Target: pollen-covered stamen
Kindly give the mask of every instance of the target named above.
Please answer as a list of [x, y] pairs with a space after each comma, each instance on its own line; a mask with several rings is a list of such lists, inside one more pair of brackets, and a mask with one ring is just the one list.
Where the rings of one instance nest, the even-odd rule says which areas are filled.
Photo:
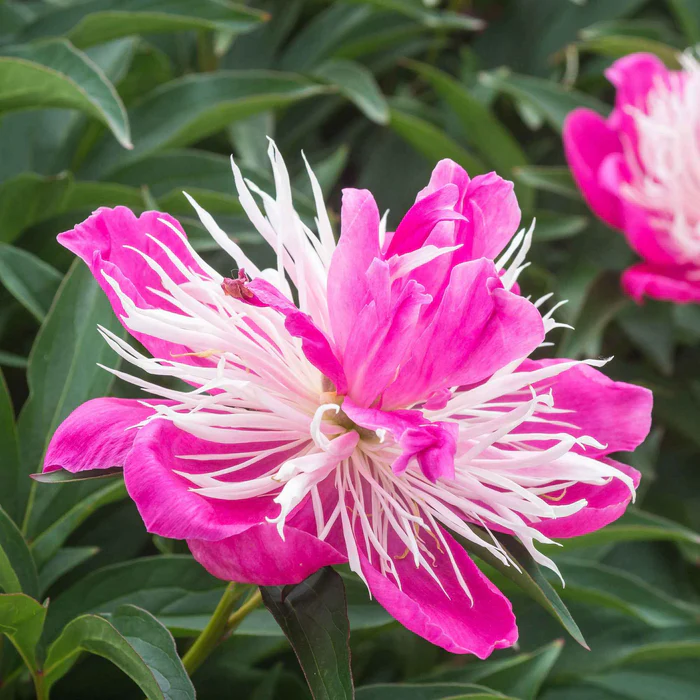
[[627, 163], [632, 173], [632, 182], [622, 184], [621, 193], [631, 201], [655, 213], [652, 220], [654, 226], [667, 235], [660, 242], [687, 262], [700, 262], [700, 63], [692, 53], [688, 52], [681, 57], [683, 72], [670, 72], [662, 79], [657, 80], [648, 95], [646, 104], [627, 108], [634, 119], [637, 132], [637, 144], [623, 137], [623, 145]]

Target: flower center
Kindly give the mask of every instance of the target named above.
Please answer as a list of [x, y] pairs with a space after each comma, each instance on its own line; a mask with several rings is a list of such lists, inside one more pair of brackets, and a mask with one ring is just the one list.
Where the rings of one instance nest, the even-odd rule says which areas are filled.
[[344, 397], [337, 395], [335, 391], [323, 391], [320, 396], [320, 406], [332, 404], [338, 405], [338, 409], [336, 413], [330, 411], [325, 414], [327, 420], [349, 431], [353, 431], [357, 432], [361, 440], [372, 443], [379, 443], [380, 439], [375, 431], [363, 427], [358, 425], [353, 421], [349, 417], [342, 409]]
[[666, 234], [660, 241], [675, 255], [681, 256], [685, 262], [700, 263], [700, 64], [694, 56], [687, 54], [681, 57], [683, 72], [669, 73], [667, 78], [659, 79], [647, 97], [646, 110], [634, 107], [628, 109], [635, 122], [638, 142], [636, 147], [628, 141], [624, 145], [627, 162], [632, 172], [632, 181], [623, 186], [622, 193], [631, 201], [657, 213], [652, 222], [655, 227]]

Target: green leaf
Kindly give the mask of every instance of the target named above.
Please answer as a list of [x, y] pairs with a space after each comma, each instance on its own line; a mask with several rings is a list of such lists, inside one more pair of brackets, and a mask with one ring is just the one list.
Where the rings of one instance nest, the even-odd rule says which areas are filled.
[[73, 482], [79, 482], [87, 480], [102, 479], [121, 476], [123, 475], [123, 468], [118, 467], [113, 468], [89, 470], [73, 473], [63, 470], [58, 470], [51, 472], [32, 474], [31, 477], [34, 481], [41, 483], [54, 484], [59, 484]]
[[134, 209], [143, 209], [144, 202], [142, 194], [139, 189], [111, 182], [74, 182], [74, 185], [63, 203], [62, 211], [69, 211], [77, 209], [84, 209], [93, 210], [103, 206], [107, 207], [124, 206]]
[[[27, 375], [30, 393], [19, 417], [18, 425], [22, 463], [26, 476], [40, 470], [44, 452], [53, 433], [63, 419], [84, 401], [106, 395], [113, 380], [112, 375], [96, 365], [116, 366], [119, 360], [96, 331], [99, 324], [123, 336], [124, 331], [112, 311], [110, 303], [82, 261], [76, 260], [62, 283], [52, 306], [32, 347]], [[64, 493], [61, 486], [45, 486], [38, 495], [37, 483], [31, 483], [31, 502], [24, 519], [29, 533], [36, 534], [37, 519], [45, 504], [44, 499], [57, 499]], [[73, 506], [69, 500], [65, 500], [66, 510]]]
[[689, 640], [691, 639], [668, 642], [662, 642], [643, 644], [623, 655], [615, 662], [618, 667], [626, 664], [664, 661], [689, 658], [700, 658], [700, 640]]
[[73, 185], [72, 177], [66, 173], [47, 177], [33, 173], [23, 173], [0, 184], [0, 241], [11, 243], [28, 227], [51, 216], [62, 209], [63, 203]]
[[193, 187], [225, 193], [234, 194], [235, 190], [230, 161], [228, 157], [196, 149], [174, 149], [166, 152], [147, 156], [143, 159], [114, 170], [109, 176], [112, 181], [131, 188], [138, 189], [145, 185], [149, 187], [152, 195], [158, 199], [165, 196], [174, 194]]
[[[464, 139], [503, 177], [512, 177], [515, 168], [526, 165], [527, 159], [523, 150], [507, 128], [498, 120], [488, 107], [484, 106], [470, 91], [450, 75], [427, 64], [408, 60], [407, 65], [430, 83], [439, 95], [447, 102], [458, 118], [463, 128]], [[523, 183], [517, 188], [520, 205], [527, 211], [531, 211], [533, 204], [533, 194], [528, 183]]]
[[39, 598], [39, 587], [36, 566], [29, 549], [21, 533], [15, 524], [4, 510], [0, 507], [0, 589], [6, 593], [19, 593], [23, 592], [34, 598]]
[[[18, 482], [20, 478], [21, 470], [19, 452], [19, 446], [13, 404], [4, 377], [0, 371], [0, 453], [2, 457], [0, 464], [0, 482], [3, 486], [0, 490], [0, 507], [5, 509], [7, 513], [16, 518], [19, 516], [16, 499]], [[3, 359], [0, 355], [0, 364]]]
[[431, 10], [423, 0], [350, 0], [351, 2], [371, 5], [380, 9], [392, 11], [403, 14], [422, 23], [427, 27], [433, 29], [442, 29], [447, 28], [477, 31], [482, 29], [486, 26], [483, 20], [455, 12]]
[[696, 656], [700, 639], [700, 633], [697, 624], [664, 628], [653, 628], [640, 621], [616, 615], [612, 618], [606, 610], [589, 608], [591, 631], [590, 636], [591, 652], [578, 648], [565, 648], [552, 676], [552, 681], [568, 681], [601, 673], [616, 668], [621, 668], [628, 664], [654, 661], [654, 654], [658, 652], [660, 661], [689, 658]]
[[354, 695], [350, 663], [349, 636], [350, 632], [344, 586], [341, 578], [331, 567], [325, 567], [297, 585], [261, 587], [264, 602], [284, 632], [296, 654], [315, 700], [331, 700], [352, 699]]
[[536, 189], [554, 193], [575, 200], [581, 200], [581, 195], [573, 179], [571, 172], [567, 166], [522, 166], [514, 169], [513, 173], [516, 180], [527, 184]]
[[643, 306], [633, 305], [626, 308], [618, 315], [617, 320], [623, 330], [638, 349], [649, 358], [662, 374], [667, 375], [672, 374], [675, 350], [674, 333], [674, 324], [672, 310], [669, 304], [648, 300]]
[[659, 516], [634, 509], [629, 509], [620, 519], [600, 530], [578, 537], [566, 540], [564, 547], [567, 552], [587, 547], [629, 541], [672, 541], [680, 543], [700, 544], [700, 535], [682, 526], [675, 522]]
[[135, 149], [128, 153], [116, 148], [112, 142], [103, 140], [91, 153], [84, 169], [87, 179], [93, 179], [165, 148], [188, 145], [222, 129], [233, 121], [275, 108], [280, 108], [327, 91], [327, 88], [295, 74], [251, 70], [247, 71], [219, 71], [215, 73], [189, 75], [172, 81], [154, 90], [129, 112]]
[[560, 567], [566, 586], [562, 593], [567, 600], [576, 600], [611, 609], [636, 618], [651, 626], [660, 628], [692, 623], [697, 620], [700, 613], [700, 606], [689, 604], [673, 598], [651, 586], [633, 574], [594, 562], [567, 560], [561, 562]]
[[310, 71], [334, 51], [345, 36], [362, 23], [371, 15], [370, 7], [353, 7], [338, 3], [332, 5], [312, 18], [292, 39], [280, 59], [279, 63], [285, 70], [304, 71]]
[[225, 583], [211, 576], [189, 555], [143, 557], [136, 560], [110, 565], [92, 572], [59, 595], [52, 603], [47, 624], [47, 639], [53, 639], [61, 628], [77, 615], [88, 613], [112, 613], [121, 605], [128, 602], [146, 609], [170, 627], [178, 628], [170, 624], [169, 619], [175, 620], [180, 616], [210, 616], [221, 596]]
[[469, 665], [462, 669], [451, 670], [439, 675], [441, 680], [447, 681], [480, 683], [494, 690], [525, 700], [536, 700], [541, 688], [559, 657], [564, 645], [563, 640], [556, 640], [550, 644], [533, 652], [519, 655], [509, 658]]
[[122, 37], [135, 34], [153, 34], [194, 30], [224, 31], [233, 35], [252, 30], [265, 18], [265, 14], [224, 0], [200, 0], [195, 5], [188, 0], [94, 0], [89, 3], [73, 4], [44, 13], [26, 28], [20, 37], [22, 41], [33, 41], [37, 39], [62, 35], [80, 48], [101, 44]]
[[0, 281], [5, 287], [39, 322], [43, 321], [63, 276], [53, 267], [34, 255], [24, 250], [5, 244], [0, 244]]
[[99, 548], [95, 547], [66, 547], [60, 549], [49, 561], [44, 564], [39, 573], [39, 584], [41, 592], [46, 592], [58, 579], [99, 552]]
[[[181, 192], [185, 190], [199, 201], [200, 195], [204, 194], [204, 199], [199, 203], [205, 206], [211, 206], [214, 200], [212, 195], [221, 194], [220, 203], [226, 202], [226, 211], [244, 213], [236, 195], [229, 157], [194, 149], [175, 149], [167, 152], [151, 155], [117, 170], [110, 175], [111, 180], [128, 186], [128, 189], [148, 187], [153, 197], [157, 199], [161, 208], [174, 214], [194, 216], [194, 211]], [[274, 193], [274, 184], [269, 171], [243, 167], [242, 171], [245, 177], [253, 180], [263, 191]], [[293, 182], [293, 195], [296, 208], [300, 215], [313, 218], [316, 214], [313, 200], [295, 188]], [[235, 235], [240, 231], [231, 228], [228, 233]], [[244, 230], [253, 230], [249, 220]], [[214, 204], [213, 209], [220, 211]]]
[[54, 107], [80, 110], [105, 124], [124, 148], [131, 148], [129, 126], [125, 108], [114, 88], [101, 71], [89, 58], [66, 41], [58, 39], [31, 45], [5, 48], [0, 59], [0, 113], [5, 111]]
[[700, 42], [700, 9], [694, 0], [668, 0], [668, 3], [677, 17], [679, 25], [684, 32], [690, 45]]
[[680, 66], [678, 59], [680, 51], [676, 48], [655, 40], [643, 37], [624, 35], [598, 35], [590, 31], [583, 31], [581, 40], [576, 45], [580, 51], [594, 53], [613, 58], [617, 58], [638, 52], [650, 53], [658, 57], [671, 69], [678, 70]]
[[49, 688], [69, 671], [83, 651], [101, 656], [109, 660], [135, 681], [150, 700], [186, 700], [195, 698], [194, 688], [178, 657], [174, 642], [169, 632], [149, 613], [132, 605], [124, 605], [116, 610], [109, 621], [95, 615], [83, 615], [70, 622], [49, 649], [45, 666], [46, 683]]
[[607, 115], [609, 109], [605, 104], [586, 94], [574, 90], [570, 90], [559, 84], [552, 81], [530, 76], [516, 74], [507, 69], [500, 69], [492, 72], [480, 74], [479, 79], [482, 84], [489, 88], [508, 95], [514, 99], [523, 101], [542, 115], [554, 129], [560, 132], [566, 117], [574, 109], [578, 107], [586, 107], [602, 115]]
[[441, 130], [426, 120], [402, 110], [396, 106], [392, 106], [390, 111], [391, 117], [390, 127], [429, 161], [434, 165], [439, 160], [445, 158], [451, 158], [465, 168], [471, 176], [487, 172], [487, 168], [480, 160], [454, 141]]
[[696, 673], [691, 672], [697, 668], [691, 670], [687, 678], [679, 677], [674, 677], [673, 672], [668, 669], [659, 668], [655, 671], [648, 672], [644, 669], [613, 672], [587, 679], [590, 685], [609, 691], [616, 700], [657, 700], [661, 698], [665, 700], [687, 700], [697, 694], [698, 686]]
[[98, 509], [109, 504], [127, 497], [126, 488], [122, 480], [110, 482], [101, 488], [91, 493], [66, 512], [46, 529], [34, 538], [31, 546], [32, 554], [39, 567], [48, 562], [58, 551], [73, 531]]
[[150, 613], [133, 605], [123, 605], [110, 615], [110, 622], [125, 638], [153, 672], [165, 697], [180, 700], [195, 699], [195, 691], [178, 655], [173, 637], [163, 625]]
[[566, 630], [581, 646], [588, 648], [581, 632], [559, 595], [544, 576], [539, 566], [522, 544], [513, 537], [494, 533], [496, 537], [511, 559], [518, 563], [519, 571], [512, 565], [507, 565], [483, 548], [463, 538], [459, 540], [466, 549], [501, 574], [504, 578], [513, 583], [527, 595], [540, 605], [563, 626]]
[[536, 222], [533, 241], [536, 243], [555, 241], [571, 238], [578, 235], [586, 229], [590, 221], [589, 217], [577, 215], [567, 215], [552, 211], [543, 211], [541, 210], [536, 212], [534, 217]]
[[626, 307], [632, 304], [631, 300], [622, 293], [619, 283], [619, 276], [615, 274], [600, 277], [586, 297], [582, 308], [575, 322], [575, 330], [567, 332], [559, 346], [557, 352], [558, 356], [570, 358], [591, 357], [601, 354], [603, 335], [609, 323]]
[[37, 659], [36, 650], [41, 636], [46, 615], [46, 608], [32, 598], [22, 593], [0, 594], [0, 634], [6, 635], [15, 647], [28, 668], [34, 673], [37, 669]]
[[360, 64], [352, 61], [338, 59], [325, 62], [314, 71], [313, 75], [336, 87], [340, 93], [352, 102], [372, 121], [381, 125], [389, 124], [389, 107], [372, 73], [366, 68]]
[[376, 684], [357, 688], [356, 695], [356, 700], [409, 700], [459, 700], [463, 698], [470, 698], [470, 700], [508, 700], [506, 696], [479, 685], [459, 683], [430, 683], [422, 684], [399, 683], [395, 684]]
[[[0, 351], [0, 366], [4, 366], [16, 368], [25, 369], [28, 365], [28, 359], [20, 355], [18, 355], [4, 351]], [[4, 495], [9, 497], [9, 492], [4, 494]], [[0, 493], [0, 503], [2, 496]]]

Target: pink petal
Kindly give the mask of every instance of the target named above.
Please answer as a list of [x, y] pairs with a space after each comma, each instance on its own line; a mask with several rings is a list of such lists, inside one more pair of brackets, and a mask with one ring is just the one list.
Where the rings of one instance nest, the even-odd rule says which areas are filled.
[[662, 216], [657, 212], [649, 210], [619, 195], [623, 185], [631, 181], [632, 177], [629, 167], [622, 153], [610, 153], [604, 160], [600, 168], [599, 175], [600, 182], [610, 193], [620, 197], [620, 208], [624, 229], [624, 233], [631, 247], [642, 257], [648, 261], [658, 264], [676, 264], [676, 256], [672, 253], [673, 245], [667, 233], [658, 228], [653, 222]]
[[375, 408], [361, 407], [347, 396], [342, 406], [344, 412], [354, 423], [369, 430], [375, 431], [381, 429], [389, 433], [402, 449], [402, 453], [392, 464], [393, 471], [398, 474], [405, 471], [412, 459], [416, 459], [421, 470], [427, 478], [434, 482], [441, 477], [454, 479], [454, 461], [458, 431], [458, 424], [450, 422], [431, 422], [423, 417], [421, 411], [411, 410], [383, 411]]
[[[418, 203], [411, 211], [415, 210], [421, 215], [419, 209], [439, 197], [443, 198], [442, 206], [448, 208], [431, 212], [432, 219], [426, 215], [422, 234], [416, 238], [422, 241], [422, 245], [434, 245], [438, 247], [461, 246], [452, 253], [444, 255], [430, 264], [416, 270], [411, 276], [424, 286], [438, 304], [448, 282], [451, 269], [460, 263], [481, 258], [495, 258], [516, 232], [520, 221], [520, 210], [513, 189], [513, 184], [492, 173], [477, 176], [471, 181], [464, 170], [450, 161], [442, 161], [435, 170], [429, 186], [419, 194]], [[458, 196], [454, 206], [446, 196], [449, 191], [447, 185], [458, 188]], [[454, 219], [449, 213], [451, 206], [462, 217]], [[401, 232], [397, 229], [392, 245], [392, 250], [397, 237]], [[441, 189], [434, 189], [437, 182], [444, 183]]]
[[388, 263], [375, 258], [367, 273], [369, 288], [368, 302], [356, 318], [345, 349], [343, 361], [347, 373], [349, 388], [348, 393], [359, 404], [368, 406], [372, 404], [386, 386], [392, 381], [410, 348], [409, 344], [404, 341], [413, 334], [422, 308], [431, 301], [431, 297], [423, 293], [423, 287], [410, 279], [406, 284], [392, 283]]
[[[130, 496], [134, 500], [148, 531], [165, 537], [179, 539], [219, 540], [241, 532], [275, 515], [280, 508], [273, 501], [274, 494], [233, 501], [206, 497], [196, 493], [192, 482], [174, 471], [198, 474], [215, 471], [240, 462], [245, 458], [222, 460], [188, 460], [182, 456], [212, 454], [226, 454], [238, 451], [253, 452], [274, 447], [269, 443], [248, 443], [239, 447], [201, 440], [175, 427], [170, 421], [156, 420], [140, 429], [124, 468], [125, 483]], [[229, 482], [258, 477], [293, 455], [298, 449], [291, 451], [281, 451], [229, 476]]]
[[335, 384], [336, 390], [340, 393], [345, 393], [347, 389], [347, 381], [342, 367], [334, 354], [329, 341], [323, 333], [316, 326], [310, 316], [302, 312], [275, 287], [264, 279], [258, 277], [247, 284], [247, 288], [254, 296], [250, 298], [243, 296], [241, 300], [252, 305], [268, 307], [277, 311], [285, 317], [285, 327], [291, 335], [302, 339], [302, 350], [309, 361]]
[[658, 80], [668, 83], [670, 72], [659, 58], [652, 54], [644, 53], [637, 53], [622, 57], [613, 63], [605, 72], [606, 77], [616, 88], [616, 94], [615, 107], [608, 120], [609, 126], [616, 131], [624, 133], [632, 146], [636, 149], [637, 141], [637, 133], [634, 116], [629, 113], [629, 108], [633, 107], [646, 111], [648, 94]]
[[[700, 302], [700, 279], [690, 277], [688, 268], [680, 267], [663, 266], [641, 263], [626, 270], [622, 276], [622, 285], [625, 293], [638, 302], [642, 302], [644, 296], [680, 304]], [[696, 273], [697, 269], [691, 271]]]
[[470, 180], [469, 176], [465, 170], [459, 165], [450, 159], [444, 159], [439, 161], [433, 170], [431, 176], [428, 186], [419, 192], [416, 199], [416, 203], [448, 184], [454, 184], [457, 188], [460, 194], [458, 211], [463, 211], [463, 204], [464, 200]]
[[618, 135], [599, 114], [587, 109], [580, 108], [570, 112], [565, 121], [563, 131], [563, 140], [566, 157], [574, 177], [584, 197], [591, 208], [600, 218], [611, 226], [620, 229], [624, 228], [619, 196], [609, 191], [602, 181], [600, 171], [603, 163], [610, 154], [622, 153], [622, 147]]
[[456, 243], [464, 243], [464, 247], [456, 253], [457, 261], [472, 260], [480, 258], [495, 258], [505, 247], [517, 230], [521, 219], [521, 213], [514, 191], [512, 182], [504, 180], [494, 172], [476, 176], [469, 184], [462, 213], [467, 217], [468, 223], [463, 227], [466, 235], [463, 241], [460, 237]]
[[[162, 221], [168, 222], [184, 235], [183, 229], [177, 221], [166, 214], [154, 211], [145, 212], [137, 218], [128, 208], [120, 206], [113, 209], [101, 208], [73, 229], [58, 235], [58, 242], [83, 259], [108, 297], [116, 315], [121, 320], [125, 313], [119, 298], [104, 277], [103, 271], [118, 283], [122, 291], [140, 308], [163, 308], [172, 312], [175, 308], [148, 288], [163, 289], [157, 273], [150, 268], [140, 254], [125, 247], [130, 246], [143, 252], [156, 261], [177, 284], [185, 282], [185, 277], [173, 264], [164, 252], [147, 234], [150, 234], [167, 246], [184, 264], [196, 272], [201, 270], [178, 235]], [[156, 357], [167, 357], [188, 352], [189, 348], [140, 333], [131, 333]], [[199, 362], [198, 358], [184, 357], [180, 360], [194, 364]]]
[[453, 269], [448, 286], [438, 308], [426, 330], [412, 344], [412, 353], [393, 384], [389, 386], [384, 395], [383, 407], [391, 408], [409, 405], [446, 387], [472, 384], [483, 380], [513, 360], [526, 357], [543, 341], [544, 329], [540, 313], [529, 301], [504, 289], [492, 260], [482, 259], [460, 264]]
[[337, 247], [334, 252], [329, 270], [327, 287], [329, 312], [334, 342], [342, 357], [355, 320], [367, 302], [368, 288], [366, 273], [373, 259], [379, 256], [379, 211], [371, 193], [365, 190], [345, 189], [343, 193], [343, 200], [341, 214], [341, 236]]
[[460, 585], [444, 546], [428, 535], [423, 536], [424, 543], [429, 552], [426, 556], [445, 591], [423, 568], [417, 569], [411, 554], [406, 555], [404, 546], [395, 535], [390, 537], [389, 552], [398, 571], [402, 588], [398, 587], [389, 575], [383, 575], [369, 561], [364, 553], [360, 552], [362, 570], [373, 596], [394, 617], [408, 629], [452, 653], [470, 653], [484, 659], [496, 649], [512, 646], [517, 640], [518, 633], [510, 602], [479, 570], [466, 553], [448, 533], [442, 531], [442, 535], [471, 594], [473, 603]]
[[[559, 433], [564, 432], [575, 437], [590, 436], [606, 446], [602, 451], [588, 445], [585, 449], [575, 446], [574, 450], [589, 457], [593, 457], [623, 451], [634, 451], [644, 440], [650, 431], [653, 397], [651, 391], [643, 387], [623, 382], [615, 382], [596, 369], [582, 363], [550, 379], [533, 385], [540, 394], [552, 389], [555, 408], [568, 412], [560, 414], [551, 414], [551, 420], [563, 421], [576, 427], [565, 427], [544, 423], [524, 423], [515, 432]], [[568, 361], [563, 359], [526, 360], [520, 366], [518, 371], [530, 371]], [[547, 443], [538, 443], [544, 448]]]
[[437, 224], [444, 221], [464, 221], [464, 216], [454, 209], [459, 201], [460, 193], [457, 187], [452, 184], [447, 184], [441, 188], [418, 200], [408, 211], [397, 227], [386, 250], [385, 257], [389, 258], [395, 255], [401, 255], [418, 249], [425, 245], [430, 234]]
[[[632, 498], [630, 490], [620, 479], [613, 479], [606, 484], [599, 486], [579, 483], [566, 489], [563, 493], [553, 492], [549, 496], [556, 501], [556, 505], [567, 505], [582, 499], [587, 500], [587, 506], [574, 514], [564, 517], [533, 524], [535, 528], [547, 536], [554, 538], [566, 538], [584, 535], [602, 528], [619, 518], [624, 513]], [[607, 458], [603, 460], [633, 478], [635, 489], [638, 485], [641, 475], [633, 468], [625, 464]]]
[[300, 582], [323, 566], [347, 563], [347, 557], [329, 544], [302, 530], [286, 525], [284, 531], [285, 539], [282, 540], [275, 525], [262, 523], [240, 534], [218, 541], [188, 539], [188, 545], [195, 559], [213, 575], [225, 580], [262, 585], [286, 585]]
[[[43, 471], [48, 472], [64, 469], [73, 473], [85, 470], [104, 469], [123, 466], [138, 432], [134, 427], [153, 413], [153, 409], [136, 400], [109, 398], [98, 398], [86, 402], [73, 411], [60, 425], [52, 437], [45, 456]], [[172, 402], [158, 401], [167, 404]]]

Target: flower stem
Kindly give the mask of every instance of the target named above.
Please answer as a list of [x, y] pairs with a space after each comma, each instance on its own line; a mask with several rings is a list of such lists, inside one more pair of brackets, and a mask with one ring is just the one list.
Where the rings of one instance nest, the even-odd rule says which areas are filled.
[[262, 601], [260, 589], [258, 587], [247, 599], [229, 618], [226, 627], [227, 635], [233, 632], [241, 623], [247, 615], [258, 607]]
[[34, 683], [36, 698], [36, 700], [48, 700], [49, 696], [46, 686], [44, 676], [42, 671], [37, 671], [32, 673], [32, 676]]
[[199, 667], [207, 657], [222, 640], [227, 632], [229, 618], [242, 592], [232, 581], [227, 587], [212, 616], [204, 629], [182, 658], [183, 665], [190, 676]]

